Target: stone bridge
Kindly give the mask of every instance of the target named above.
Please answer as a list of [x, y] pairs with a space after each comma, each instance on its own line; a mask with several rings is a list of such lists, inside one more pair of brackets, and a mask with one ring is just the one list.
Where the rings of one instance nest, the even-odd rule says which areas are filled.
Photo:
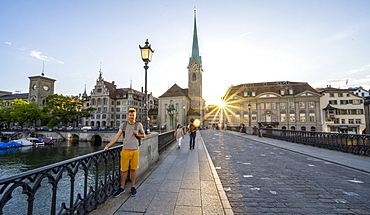
[[[42, 137], [51, 139], [56, 140], [63, 140], [82, 141], [103, 142], [109, 142], [116, 135], [117, 131], [59, 131], [57, 132], [40, 131], [36, 132], [37, 137]], [[118, 138], [120, 139], [116, 142], [122, 142], [122, 138]]]

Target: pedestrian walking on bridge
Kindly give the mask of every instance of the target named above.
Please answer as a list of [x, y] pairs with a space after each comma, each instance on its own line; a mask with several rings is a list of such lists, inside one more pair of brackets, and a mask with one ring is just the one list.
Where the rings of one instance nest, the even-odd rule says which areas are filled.
[[194, 119], [192, 118], [190, 121], [189, 125], [188, 126], [188, 131], [190, 135], [190, 149], [194, 149], [196, 136], [196, 131], [199, 129], [192, 123], [194, 123]]
[[178, 124], [177, 128], [175, 132], [174, 137], [177, 140], [178, 144], [178, 149], [180, 149], [181, 145], [181, 141], [184, 137], [184, 132], [182, 128], [181, 124]]

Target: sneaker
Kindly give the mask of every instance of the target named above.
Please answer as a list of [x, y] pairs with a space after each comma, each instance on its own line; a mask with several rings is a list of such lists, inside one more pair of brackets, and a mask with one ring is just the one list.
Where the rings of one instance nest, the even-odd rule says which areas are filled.
[[120, 187], [116, 193], [114, 193], [113, 197], [114, 195], [114, 197], [118, 197], [125, 192], [125, 189]]
[[131, 190], [131, 196], [136, 196], [137, 194], [136, 188], [134, 187], [132, 187]]

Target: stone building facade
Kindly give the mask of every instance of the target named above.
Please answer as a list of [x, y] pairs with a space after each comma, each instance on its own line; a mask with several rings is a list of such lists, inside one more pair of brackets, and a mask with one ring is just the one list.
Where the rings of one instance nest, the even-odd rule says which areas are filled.
[[[172, 87], [159, 97], [159, 107], [158, 114], [160, 118], [160, 123], [161, 127], [166, 126], [167, 130], [173, 130], [176, 125], [179, 124], [186, 125], [188, 121], [187, 117], [190, 105], [191, 101], [188, 96], [187, 89], [183, 89], [176, 84], [175, 83]], [[172, 112], [168, 112], [170, 105], [174, 108]]]
[[45, 103], [45, 98], [50, 95], [54, 94], [55, 82], [56, 80], [53, 79], [45, 76], [43, 72], [41, 75], [31, 76], [29, 78], [29, 89], [28, 93], [14, 93], [6, 91], [0, 91], [0, 96], [1, 106], [6, 107], [10, 106], [12, 103], [14, 99], [22, 99], [23, 101], [27, 101], [31, 103], [33, 103], [38, 102], [39, 106], [39, 108], [42, 108]]
[[[144, 100], [145, 94], [141, 91], [134, 90], [132, 87], [128, 88], [117, 88], [114, 81], [110, 82], [103, 80], [102, 73], [100, 70], [99, 76], [94, 87], [91, 91], [90, 95], [87, 96], [86, 89], [82, 96], [84, 100], [83, 108], [92, 107], [96, 109], [91, 117], [82, 119], [82, 124], [86, 126], [100, 127], [103, 126], [118, 126], [125, 121], [127, 121], [127, 115], [129, 108], [135, 108], [137, 111], [137, 121], [143, 121], [145, 115], [144, 110]], [[156, 124], [158, 110], [158, 98], [154, 98], [152, 94], [148, 94], [148, 104], [150, 123]]]
[[354, 94], [357, 93], [351, 89], [343, 89], [333, 88], [329, 86], [327, 88], [321, 89], [318, 92], [322, 94], [321, 100], [320, 101], [322, 113], [321, 117], [323, 130], [321, 131], [328, 132], [346, 133], [357, 134], [361, 134], [366, 128], [366, 122], [364, 102], [364, 98], [359, 95]]
[[[322, 131], [321, 120], [320, 100], [321, 95], [307, 83], [303, 82], [298, 82], [281, 81], [277, 82], [249, 83], [230, 87], [222, 99], [226, 102], [226, 107], [221, 111], [219, 119], [230, 128], [238, 128], [242, 123], [247, 126], [258, 127], [260, 123], [265, 127], [269, 128], [297, 130], [318, 131]], [[214, 115], [207, 118], [207, 123], [212, 125], [216, 123]]]

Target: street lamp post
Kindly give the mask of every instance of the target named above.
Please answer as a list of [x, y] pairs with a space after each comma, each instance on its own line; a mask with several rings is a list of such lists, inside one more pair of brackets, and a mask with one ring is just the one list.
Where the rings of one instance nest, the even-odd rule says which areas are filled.
[[251, 127], [251, 105], [249, 101], [248, 108], [248, 112], [249, 116], [248, 117], [249, 123], [249, 127]]
[[241, 124], [244, 124], [244, 108], [242, 103], [238, 104], [240, 105], [240, 118]]
[[144, 61], [145, 65], [144, 67], [145, 71], [145, 89], [144, 108], [144, 117], [143, 121], [145, 133], [147, 134], [149, 133], [148, 112], [148, 107], [147, 88], [147, 73], [148, 67], [149, 69], [148, 63], [151, 62], [152, 55], [154, 52], [155, 51], [151, 49], [151, 44], [149, 44], [148, 39], [147, 39], [145, 43], [145, 46], [141, 47], [139, 44], [139, 46], [141, 53], [142, 60]]
[[186, 109], [186, 105], [183, 105], [184, 115], [184, 122], [183, 126], [185, 126], [187, 120], [186, 119], [186, 112], [185, 114]]

